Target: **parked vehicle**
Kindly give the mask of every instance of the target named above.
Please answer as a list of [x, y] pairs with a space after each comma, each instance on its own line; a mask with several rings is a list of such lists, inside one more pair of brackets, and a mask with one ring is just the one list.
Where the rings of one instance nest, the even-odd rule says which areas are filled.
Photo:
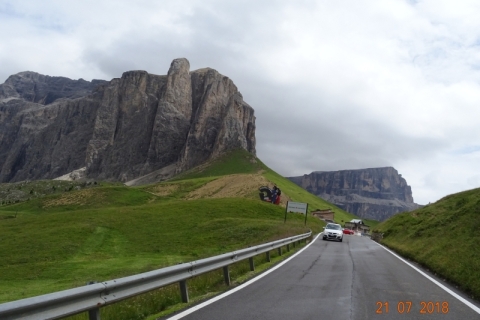
[[346, 228], [343, 229], [343, 234], [353, 235], [354, 233], [354, 231], [350, 229]]
[[341, 225], [332, 223], [328, 223], [324, 228], [323, 235], [323, 240], [334, 240], [342, 242], [343, 240], [343, 233]]

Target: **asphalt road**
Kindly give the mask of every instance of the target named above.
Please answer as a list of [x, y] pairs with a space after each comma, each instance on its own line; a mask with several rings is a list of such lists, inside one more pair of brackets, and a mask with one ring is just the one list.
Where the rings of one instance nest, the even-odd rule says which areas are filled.
[[355, 236], [345, 236], [343, 243], [326, 241], [318, 238], [299, 254], [285, 264], [249, 285], [195, 311], [187, 315], [178, 314], [172, 318], [201, 320], [224, 319], [276, 319], [353, 319], [357, 320], [374, 319], [480, 319], [480, 305], [474, 302], [474, 309], [468, 306], [376, 243], [368, 238]]

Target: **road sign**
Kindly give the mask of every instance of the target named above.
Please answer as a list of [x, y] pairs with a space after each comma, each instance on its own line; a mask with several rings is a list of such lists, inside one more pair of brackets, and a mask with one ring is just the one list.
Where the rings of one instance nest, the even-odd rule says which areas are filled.
[[307, 209], [308, 205], [307, 203], [294, 202], [288, 201], [287, 203], [287, 207], [286, 211], [289, 212], [295, 212], [305, 214], [307, 213]]
[[306, 203], [295, 202], [287, 201], [287, 205], [286, 207], [284, 223], [286, 222], [287, 212], [295, 212], [300, 213], [305, 215], [305, 224], [306, 226], [307, 214], [308, 204]]

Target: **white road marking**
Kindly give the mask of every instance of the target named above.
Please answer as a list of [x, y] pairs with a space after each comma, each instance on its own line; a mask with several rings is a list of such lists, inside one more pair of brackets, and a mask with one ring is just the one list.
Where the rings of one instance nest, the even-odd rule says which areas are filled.
[[402, 261], [411, 267], [415, 270], [438, 286], [451, 295], [472, 309], [479, 314], [480, 314], [480, 308], [476, 306], [450, 289], [436, 280], [431, 277], [421, 270], [404, 259], [398, 255], [394, 252], [382, 245], [376, 242], [379, 246], [383, 248]]

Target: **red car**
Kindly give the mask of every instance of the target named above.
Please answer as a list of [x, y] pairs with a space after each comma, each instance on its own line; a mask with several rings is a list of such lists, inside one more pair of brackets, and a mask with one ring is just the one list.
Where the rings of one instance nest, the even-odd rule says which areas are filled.
[[354, 231], [350, 229], [344, 228], [343, 230], [343, 234], [353, 235], [354, 233]]

